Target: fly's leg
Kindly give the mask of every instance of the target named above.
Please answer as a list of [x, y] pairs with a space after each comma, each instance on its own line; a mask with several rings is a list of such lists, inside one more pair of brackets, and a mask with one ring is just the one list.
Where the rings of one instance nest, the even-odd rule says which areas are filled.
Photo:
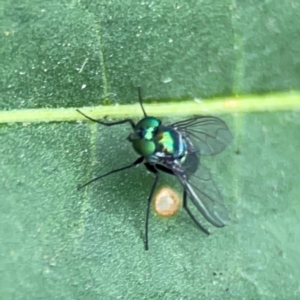
[[132, 119], [126, 119], [114, 122], [105, 122], [97, 120], [88, 116], [79, 110], [77, 109], [75, 110], [78, 112], [86, 118], [91, 121], [94, 122], [98, 123], [105, 126], [111, 126], [118, 125], [126, 123], [130, 123], [130, 124], [133, 129], [135, 128], [135, 124]]
[[199, 228], [201, 230], [205, 233], [205, 234], [210, 235], [210, 233], [207, 229], [202, 226], [200, 222], [196, 219], [190, 210], [187, 205], [187, 194], [185, 190], [184, 189], [183, 196], [183, 207], [186, 211], [187, 213], [190, 217], [195, 223]]
[[109, 172], [95, 178], [82, 185], [78, 187], [78, 191], [79, 190], [88, 185], [98, 180], [111, 174], [119, 172], [136, 166], [143, 162], [144, 158], [144, 157], [141, 156], [135, 161], [129, 165], [122, 167], [121, 168], [110, 171]]
[[153, 195], [159, 178], [159, 172], [153, 165], [146, 163], [145, 164], [145, 165], [148, 170], [149, 171], [155, 174], [155, 178], [151, 188], [151, 190], [147, 200], [147, 209], [146, 213], [145, 230], [145, 249], [146, 251], [149, 250], [148, 241], [148, 229], [150, 210], [150, 206], [152, 198]]

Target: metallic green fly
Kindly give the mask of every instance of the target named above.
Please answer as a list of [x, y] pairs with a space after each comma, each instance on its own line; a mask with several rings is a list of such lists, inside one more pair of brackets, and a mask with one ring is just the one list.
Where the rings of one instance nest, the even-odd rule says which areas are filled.
[[97, 177], [79, 187], [80, 189], [95, 181], [114, 173], [122, 171], [136, 166], [143, 163], [147, 169], [155, 176], [147, 201], [147, 206], [145, 226], [145, 250], [149, 250], [148, 243], [148, 230], [150, 206], [151, 200], [160, 176], [160, 172], [164, 172], [176, 176], [183, 188], [183, 207], [189, 216], [202, 231], [208, 235], [210, 234], [195, 217], [189, 208], [187, 200], [189, 198], [198, 210], [208, 222], [217, 227], [224, 227], [229, 220], [228, 213], [218, 189], [212, 179], [209, 171], [200, 164], [200, 155], [214, 155], [220, 153], [232, 141], [232, 135], [225, 122], [218, 118], [209, 116], [198, 116], [168, 125], [164, 125], [161, 120], [147, 115], [144, 109], [141, 94], [141, 89], [138, 88], [139, 101], [144, 117], [137, 124], [131, 119], [126, 119], [114, 122], [105, 122], [94, 119], [77, 110], [81, 114], [89, 120], [105, 126], [112, 126], [129, 123], [134, 131], [128, 137], [128, 141], [131, 142], [134, 149], [140, 156], [132, 163]]

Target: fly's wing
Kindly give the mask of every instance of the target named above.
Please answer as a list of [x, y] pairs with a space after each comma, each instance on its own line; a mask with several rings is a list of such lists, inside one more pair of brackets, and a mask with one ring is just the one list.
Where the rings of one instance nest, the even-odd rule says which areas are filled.
[[226, 225], [229, 220], [229, 217], [227, 209], [224, 204], [222, 196], [219, 191], [212, 179], [209, 171], [201, 165], [199, 165], [198, 169], [195, 173], [190, 176], [188, 180], [183, 180], [179, 178], [185, 189], [189, 197], [197, 208], [205, 218], [209, 222], [213, 225], [217, 227], [222, 227]]
[[193, 118], [177, 122], [169, 126], [181, 133], [184, 137], [189, 139], [194, 147], [199, 151], [201, 155], [214, 155], [219, 153], [224, 150], [226, 146], [230, 143], [233, 137], [230, 131], [225, 122], [218, 118], [209, 116], [198, 116]]
[[[210, 173], [206, 168], [199, 163], [199, 159], [196, 153], [188, 154], [187, 161], [182, 165], [174, 164], [170, 167], [183, 186], [189, 197], [198, 210], [205, 218], [208, 222], [217, 227], [224, 227], [229, 220], [229, 216], [221, 195], [217, 187], [213, 181]], [[195, 170], [195, 165], [197, 169]]]

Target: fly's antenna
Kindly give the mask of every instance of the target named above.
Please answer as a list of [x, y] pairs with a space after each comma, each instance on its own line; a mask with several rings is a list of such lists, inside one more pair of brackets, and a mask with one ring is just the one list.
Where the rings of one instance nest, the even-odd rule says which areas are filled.
[[143, 106], [143, 102], [141, 94], [141, 88], [139, 85], [138, 90], [139, 102], [141, 106], [144, 116], [147, 117], [147, 115], [145, 111]]

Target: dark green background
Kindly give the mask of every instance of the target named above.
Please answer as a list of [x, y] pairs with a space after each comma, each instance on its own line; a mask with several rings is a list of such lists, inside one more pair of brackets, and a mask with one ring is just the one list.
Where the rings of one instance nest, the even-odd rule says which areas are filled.
[[[299, 299], [300, 295], [300, 243], [299, 180], [300, 112], [289, 111], [280, 113], [253, 113], [223, 116], [236, 136], [234, 142], [219, 156], [203, 159], [203, 163], [211, 170], [229, 209], [232, 222], [224, 229], [210, 228], [213, 234], [208, 238], [198, 231], [183, 211], [171, 220], [160, 219], [152, 212], [150, 222], [150, 251], [144, 252], [142, 243], [146, 202], [153, 177], [141, 167], [106, 179], [80, 192], [76, 192], [76, 186], [99, 174], [132, 161], [137, 157], [125, 139], [131, 128], [102, 128], [93, 124], [63, 123], [1, 125], [0, 130], [0, 299], [13, 299]], [[136, 85], [142, 85], [145, 98], [156, 100], [196, 98], [300, 89], [300, 4], [296, 1], [207, 1], [83, 1], [2, 1], [0, 7], [0, 110], [31, 108], [89, 106], [107, 103], [136, 103]], [[85, 61], [83, 71], [78, 72]]]

